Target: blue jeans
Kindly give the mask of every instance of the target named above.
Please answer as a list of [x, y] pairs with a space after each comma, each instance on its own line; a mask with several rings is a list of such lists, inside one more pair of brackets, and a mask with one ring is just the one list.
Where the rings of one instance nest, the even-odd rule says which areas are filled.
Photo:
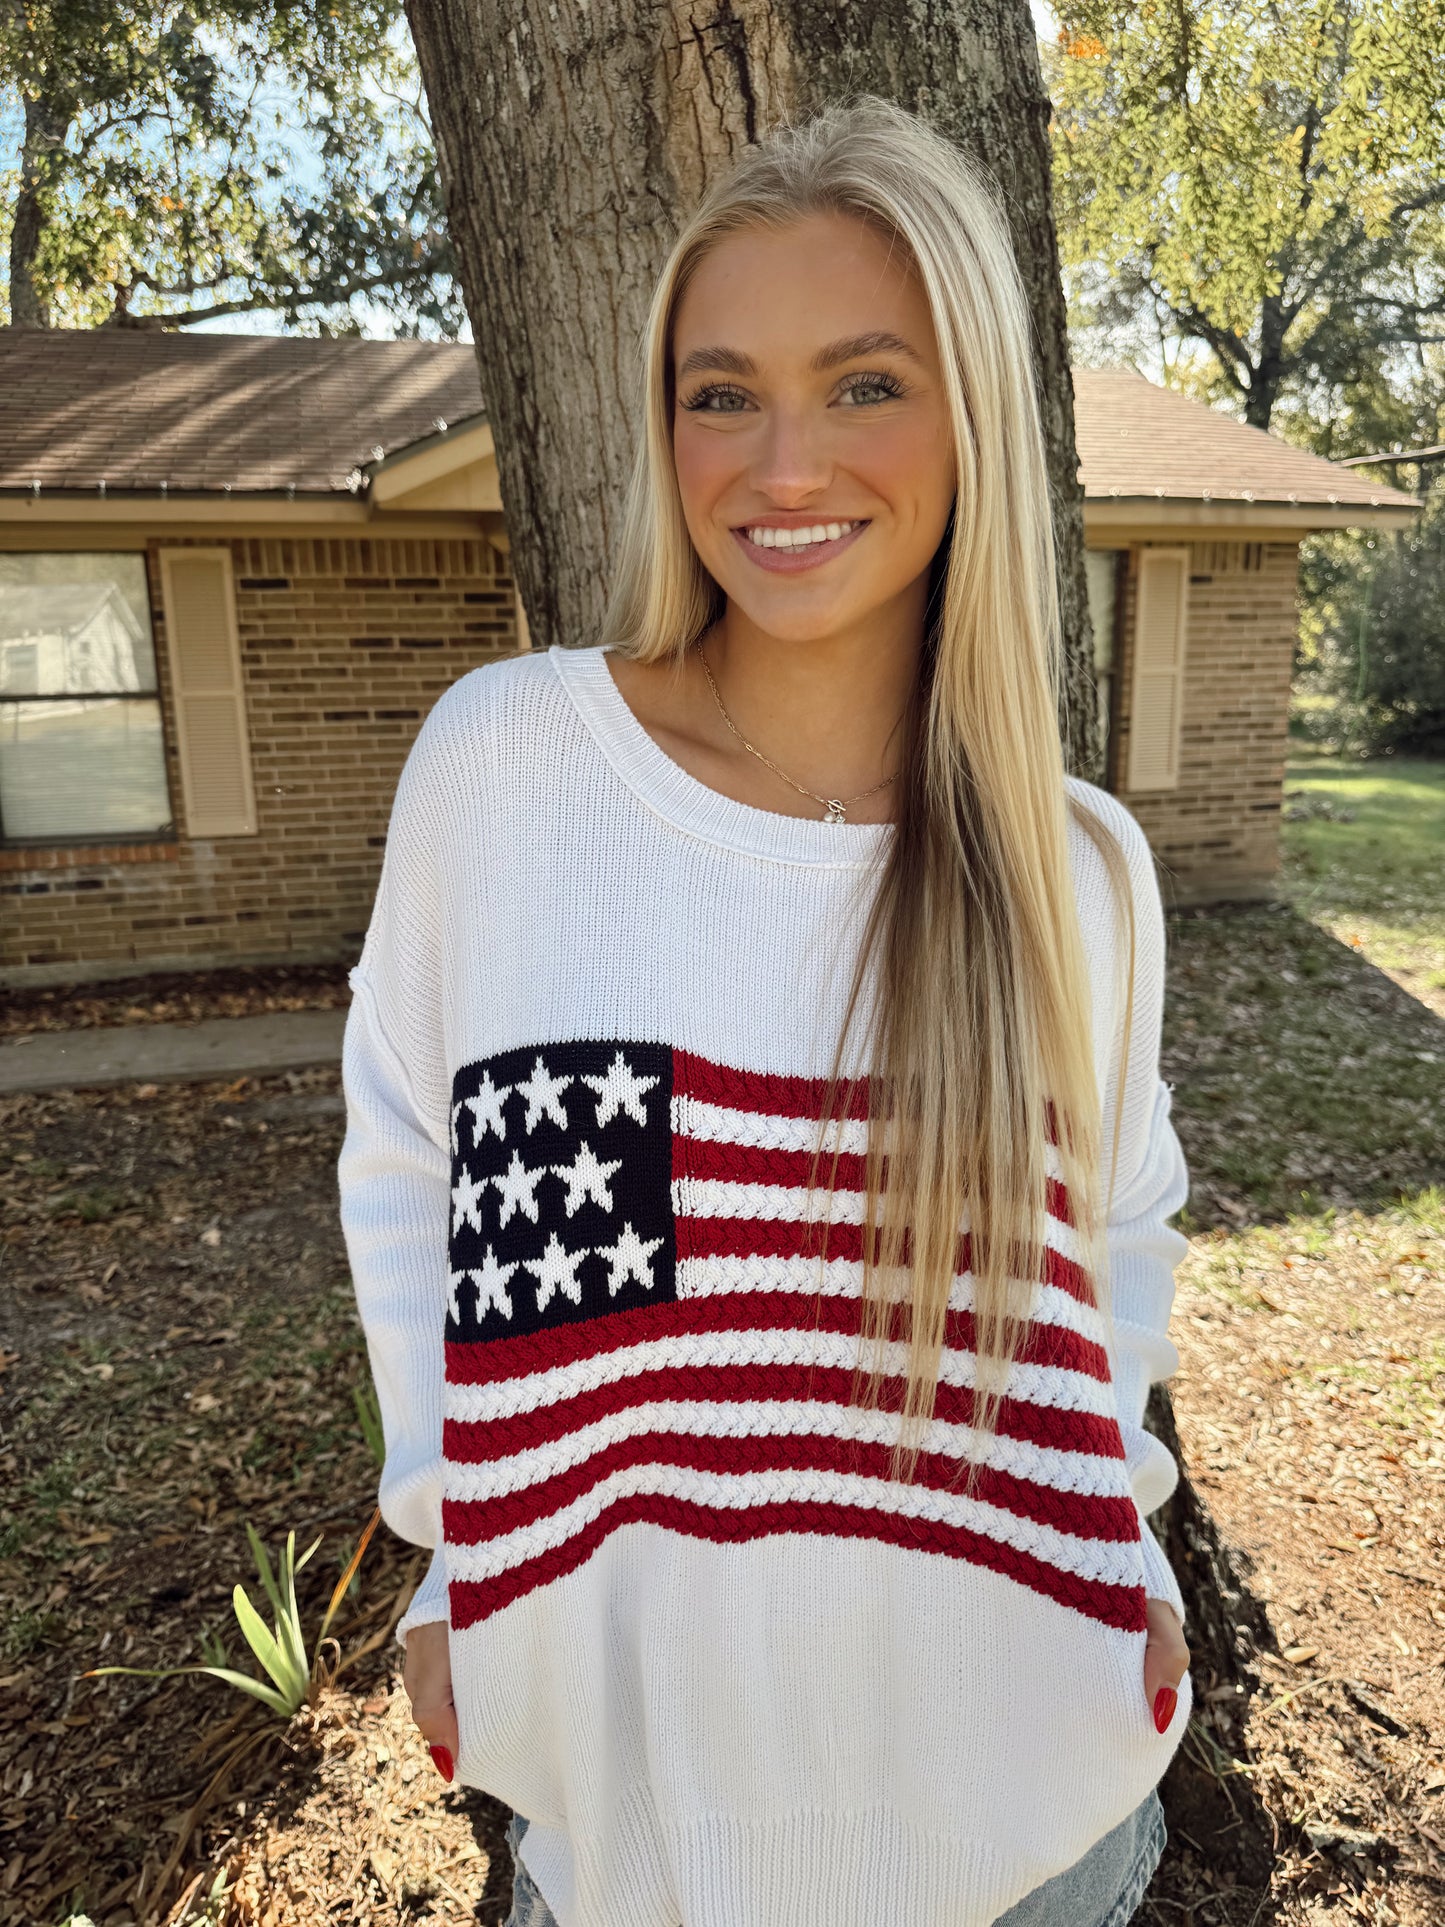
[[[1163, 1808], [1156, 1789], [1152, 1789], [1132, 1814], [1092, 1846], [1077, 1862], [1032, 1890], [999, 1917], [994, 1927], [1125, 1927], [1134, 1915], [1163, 1854], [1167, 1836]], [[512, 1908], [504, 1927], [557, 1927], [555, 1917], [517, 1857], [517, 1849], [528, 1822], [515, 1811], [506, 1831], [515, 1869]]]

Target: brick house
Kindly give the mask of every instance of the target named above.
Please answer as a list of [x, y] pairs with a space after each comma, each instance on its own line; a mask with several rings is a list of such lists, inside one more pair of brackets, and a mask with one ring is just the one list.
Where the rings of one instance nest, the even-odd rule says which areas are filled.
[[1073, 371], [1096, 672], [1107, 733], [1106, 787], [1125, 801], [1151, 839], [1167, 904], [1269, 898], [1276, 888], [1290, 680], [1298, 625], [1296, 594], [1299, 541], [1311, 531], [1352, 527], [1403, 529], [1423, 507], [1417, 498], [1313, 455], [1119, 368]]
[[[0, 984], [82, 981], [155, 968], [354, 958], [370, 915], [396, 774], [423, 717], [442, 691], [475, 664], [528, 646], [471, 348], [446, 343], [0, 330]], [[1175, 902], [1269, 894], [1276, 867], [1298, 539], [1311, 528], [1402, 525], [1417, 502], [1117, 370], [1075, 373], [1090, 585], [1111, 786], [1146, 826]]]

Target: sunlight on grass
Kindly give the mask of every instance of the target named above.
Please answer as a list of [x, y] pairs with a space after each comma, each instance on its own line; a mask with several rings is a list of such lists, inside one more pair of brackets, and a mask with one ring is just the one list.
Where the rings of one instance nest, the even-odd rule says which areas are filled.
[[1332, 757], [1294, 755], [1286, 767], [1282, 879], [1289, 898], [1301, 913], [1433, 1002], [1445, 992], [1445, 762], [1404, 759], [1359, 763]]

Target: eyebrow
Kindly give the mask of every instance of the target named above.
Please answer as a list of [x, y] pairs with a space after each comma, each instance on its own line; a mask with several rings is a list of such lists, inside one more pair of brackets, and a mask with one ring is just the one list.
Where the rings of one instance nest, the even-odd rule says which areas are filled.
[[[842, 338], [820, 349], [809, 364], [812, 372], [826, 372], [829, 368], [873, 354], [884, 353], [905, 356], [923, 366], [923, 359], [905, 339], [893, 332], [882, 330]], [[694, 373], [706, 370], [725, 372], [746, 378], [756, 375], [756, 366], [748, 356], [737, 350], [725, 347], [707, 347], [692, 351], [677, 370], [677, 379], [682, 380]]]

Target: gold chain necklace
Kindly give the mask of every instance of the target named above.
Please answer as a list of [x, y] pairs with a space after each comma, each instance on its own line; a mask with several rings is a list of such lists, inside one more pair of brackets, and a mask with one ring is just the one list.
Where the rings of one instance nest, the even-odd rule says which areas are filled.
[[696, 645], [700, 661], [719, 711], [727, 726], [747, 750], [770, 768], [799, 793], [824, 806], [826, 811], [823, 821], [831, 824], [846, 823], [846, 807], [875, 793], [895, 780], [896, 771], [871, 788], [846, 799], [822, 797], [799, 784], [747, 740], [736, 727], [726, 710], [702, 650], [704, 638], [699, 638]]

